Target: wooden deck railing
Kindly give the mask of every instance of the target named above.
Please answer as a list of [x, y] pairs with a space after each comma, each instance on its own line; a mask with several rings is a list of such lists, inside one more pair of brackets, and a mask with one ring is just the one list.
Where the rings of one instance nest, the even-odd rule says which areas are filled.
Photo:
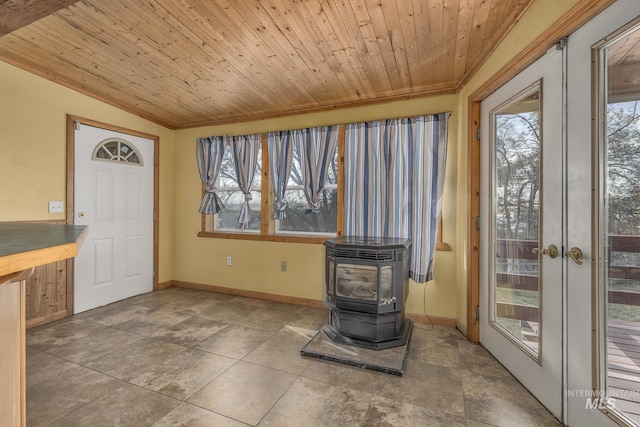
[[[496, 246], [497, 257], [504, 259], [535, 260], [539, 257], [531, 251], [538, 246], [538, 241], [524, 240], [499, 239]], [[496, 304], [496, 316], [511, 319], [538, 322], [538, 308], [533, 306], [511, 303], [501, 302]], [[504, 288], [533, 291], [538, 291], [538, 276], [531, 274], [521, 274], [497, 273], [497, 287]], [[613, 252], [619, 252], [640, 253], [640, 236], [610, 236], [609, 250]], [[613, 265], [608, 268], [608, 277], [617, 279], [633, 281], [640, 281], [640, 266], [619, 266]], [[628, 291], [609, 290], [608, 297], [610, 303], [640, 306], [640, 293]]]

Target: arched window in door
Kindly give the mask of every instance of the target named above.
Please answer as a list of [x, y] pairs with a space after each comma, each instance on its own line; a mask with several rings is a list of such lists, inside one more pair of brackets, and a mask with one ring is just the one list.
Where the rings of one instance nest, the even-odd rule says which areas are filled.
[[122, 162], [135, 165], [143, 166], [143, 159], [137, 148], [131, 143], [121, 138], [108, 138], [98, 144], [95, 148], [92, 155], [92, 160], [115, 162]]

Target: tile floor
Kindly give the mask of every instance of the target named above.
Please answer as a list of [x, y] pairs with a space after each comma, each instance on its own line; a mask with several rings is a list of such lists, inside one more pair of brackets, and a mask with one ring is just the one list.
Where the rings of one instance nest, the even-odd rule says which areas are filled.
[[455, 329], [422, 324], [415, 324], [404, 377], [400, 377], [300, 356], [300, 350], [326, 321], [325, 310], [179, 288], [169, 288], [119, 302], [27, 331], [27, 426], [264, 426], [538, 426], [559, 425], [545, 408], [535, 399], [481, 347], [470, 343]]

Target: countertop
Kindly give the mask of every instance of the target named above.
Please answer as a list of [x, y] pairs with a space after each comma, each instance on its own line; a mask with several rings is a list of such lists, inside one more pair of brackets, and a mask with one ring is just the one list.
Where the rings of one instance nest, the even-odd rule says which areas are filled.
[[86, 235], [87, 227], [73, 225], [19, 222], [0, 222], [0, 284], [5, 280], [1, 278], [27, 269], [73, 257], [78, 254], [78, 249]]

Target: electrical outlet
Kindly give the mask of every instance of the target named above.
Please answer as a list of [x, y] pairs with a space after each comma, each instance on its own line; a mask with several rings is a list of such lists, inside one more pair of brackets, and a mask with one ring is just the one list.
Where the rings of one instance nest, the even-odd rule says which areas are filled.
[[281, 272], [286, 272], [287, 270], [287, 262], [285, 261], [281, 261]]
[[63, 213], [64, 211], [64, 202], [62, 201], [49, 201], [49, 213]]
[[227, 256], [226, 261], [227, 266], [231, 266], [232, 264], [232, 258], [231, 256]]

